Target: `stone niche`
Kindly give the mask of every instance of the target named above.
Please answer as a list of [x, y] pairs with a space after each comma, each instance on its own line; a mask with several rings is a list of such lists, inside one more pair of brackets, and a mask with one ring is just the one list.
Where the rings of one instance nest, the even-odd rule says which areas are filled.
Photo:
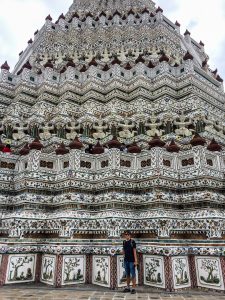
[[12, 284], [18, 283], [33, 282], [35, 281], [36, 261], [36, 255], [34, 254], [29, 254], [25, 255], [21, 254], [22, 255], [9, 255], [8, 259], [8, 263], [7, 267], [5, 284]]
[[224, 290], [224, 284], [221, 266], [220, 259], [219, 257], [213, 257], [207, 256], [203, 257], [197, 256], [195, 258], [196, 265], [197, 279], [197, 286], [207, 288], [219, 290]]
[[42, 260], [41, 274], [41, 278], [40, 281], [47, 284], [52, 285], [56, 284], [55, 283], [55, 278], [56, 260], [56, 256], [54, 255], [43, 255]]
[[85, 283], [86, 272], [86, 257], [83, 255], [65, 255], [64, 257], [63, 255], [62, 280], [62, 285], [69, 285]]

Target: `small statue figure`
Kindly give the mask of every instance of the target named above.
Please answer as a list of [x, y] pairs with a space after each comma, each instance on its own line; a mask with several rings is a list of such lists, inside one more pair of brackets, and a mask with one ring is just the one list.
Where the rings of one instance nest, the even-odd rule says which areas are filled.
[[66, 124], [66, 129], [69, 130], [70, 130], [70, 132], [66, 134], [66, 138], [70, 140], [74, 140], [75, 138], [78, 134], [79, 133], [75, 130], [80, 130], [81, 127], [79, 122], [77, 125], [76, 122], [73, 121], [71, 122], [67, 125]]
[[195, 131], [198, 133], [203, 132], [205, 128], [206, 123], [205, 122], [204, 118], [206, 118], [202, 115], [197, 115], [199, 116], [196, 116], [193, 120], [195, 127]]
[[130, 123], [128, 118], [126, 117], [124, 121], [124, 123], [119, 123], [118, 126], [119, 127], [123, 128], [123, 130], [119, 132], [119, 136], [122, 138], [130, 138], [134, 137], [136, 131], [131, 131], [135, 126], [134, 122], [131, 123], [133, 124], [128, 124]]
[[209, 132], [213, 134], [217, 133], [216, 132], [215, 128], [214, 127], [214, 122], [207, 119], [206, 116], [203, 115], [203, 116], [198, 117], [200, 118], [200, 122], [202, 127], [204, 126], [204, 130]]
[[17, 132], [12, 134], [14, 140], [20, 140], [25, 137], [25, 135], [24, 131], [27, 130], [28, 130], [28, 126], [24, 126], [24, 125], [25, 124], [20, 122], [17, 126], [17, 123], [13, 128], [13, 130], [16, 130]]
[[[104, 121], [100, 119], [97, 123], [99, 125], [95, 125], [94, 123], [93, 128], [94, 129], [98, 132], [93, 133], [93, 137], [96, 139], [103, 139], [106, 135], [104, 131], [105, 130], [108, 128], [108, 125], [103, 125]], [[107, 134], [109, 134], [108, 131]]]
[[146, 131], [147, 135], [151, 137], [154, 137], [156, 135], [158, 136], [162, 136], [163, 130], [159, 130], [156, 128], [162, 125], [162, 122], [161, 121], [157, 122], [157, 118], [153, 112], [150, 118], [151, 123], [146, 122], [145, 125], [146, 127], [150, 127], [151, 129]]
[[155, 61], [156, 60], [157, 60], [159, 56], [156, 49], [154, 48], [156, 47], [153, 47], [151, 52], [150, 59]]
[[178, 135], [187, 137], [192, 135], [192, 130], [189, 130], [187, 127], [193, 123], [189, 120], [190, 121], [185, 121], [186, 119], [186, 117], [182, 111], [182, 113], [179, 118], [179, 121], [174, 121], [174, 124], [179, 127], [175, 130], [176, 135], [177, 134]]
[[48, 140], [51, 136], [50, 130], [54, 130], [54, 126], [53, 125], [49, 125], [49, 123], [45, 123], [44, 126], [41, 127], [41, 128], [43, 132], [39, 134], [42, 141], [43, 140]]

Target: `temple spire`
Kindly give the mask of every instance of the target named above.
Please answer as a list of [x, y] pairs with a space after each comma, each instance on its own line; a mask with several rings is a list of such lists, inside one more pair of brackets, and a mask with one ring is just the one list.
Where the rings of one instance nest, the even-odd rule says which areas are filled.
[[88, 10], [92, 12], [96, 12], [100, 10], [99, 9], [103, 10], [112, 11], [117, 10], [121, 12], [122, 11], [126, 11], [128, 7], [139, 8], [146, 8], [150, 10], [150, 11], [155, 10], [155, 3], [151, 0], [100, 0], [74, 0], [70, 10], [77, 10], [78, 8], [81, 10]]

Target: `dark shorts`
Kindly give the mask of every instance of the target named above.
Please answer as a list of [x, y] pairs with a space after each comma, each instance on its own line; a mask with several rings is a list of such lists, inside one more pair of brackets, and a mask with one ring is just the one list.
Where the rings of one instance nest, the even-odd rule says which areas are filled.
[[124, 266], [127, 278], [128, 277], [136, 278], [136, 274], [135, 269], [134, 262], [130, 262], [124, 261]]

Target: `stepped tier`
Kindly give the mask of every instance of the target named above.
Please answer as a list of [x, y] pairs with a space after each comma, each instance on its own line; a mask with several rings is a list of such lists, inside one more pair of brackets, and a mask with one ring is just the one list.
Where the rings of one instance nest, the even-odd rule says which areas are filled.
[[[207, 150], [205, 146], [194, 146], [192, 150], [173, 153], [159, 147], [137, 154], [123, 152], [117, 149], [112, 149], [103, 154], [93, 155], [88, 154], [81, 150], [70, 150], [70, 154], [65, 151], [62, 155], [47, 155], [38, 150], [32, 150], [19, 158], [13, 155], [1, 154], [1, 177], [2, 195], [0, 199], [0, 207], [4, 212], [2, 216], [2, 232], [10, 234], [13, 225], [5, 225], [6, 219], [13, 223], [21, 218], [30, 219], [30, 214], [27, 210], [35, 209], [33, 216], [37, 224], [44, 218], [48, 211], [52, 211], [47, 219], [55, 220], [59, 223], [69, 218], [89, 218], [99, 219], [100, 214], [102, 220], [110, 221], [114, 213], [118, 213], [118, 221], [123, 222], [119, 215], [130, 213], [132, 217], [141, 213], [148, 219], [153, 214], [155, 223], [166, 216], [175, 222], [178, 218], [182, 219], [183, 213], [180, 209], [186, 210], [195, 208], [206, 207], [213, 209], [224, 208], [225, 204], [224, 189], [225, 152], [214, 152]], [[112, 229], [107, 222], [105, 229], [92, 229], [92, 235], [102, 233], [115, 236], [119, 235], [127, 226], [124, 222], [124, 228], [117, 226], [117, 231], [112, 234]], [[147, 228], [133, 222], [136, 233], [144, 231], [151, 232], [151, 225]], [[36, 231], [29, 221], [24, 229], [26, 233]], [[168, 226], [168, 232], [179, 231], [174, 222], [173, 229]], [[162, 216], [156, 217], [159, 212], [155, 210], [159, 205], [162, 210]], [[88, 224], [85, 229], [80, 229], [76, 226], [78, 232], [88, 230]], [[223, 211], [220, 215], [216, 216], [223, 221]], [[43, 232], [50, 229], [51, 225], [48, 229], [43, 227]], [[9, 212], [15, 209], [21, 212]], [[201, 210], [195, 214], [202, 214]], [[58, 231], [61, 226], [57, 225]], [[187, 227], [187, 232], [191, 230]]]
[[[182, 139], [191, 135], [195, 132], [205, 132], [209, 139], [215, 138], [224, 145], [225, 132], [223, 119], [224, 111], [224, 96], [220, 89], [205, 81], [196, 73], [189, 75], [188, 71], [175, 76], [163, 69], [168, 67], [168, 62], [162, 62], [159, 69], [161, 73], [154, 80], [150, 78], [153, 71], [151, 70], [147, 78], [144, 70], [149, 68], [140, 63], [131, 71], [125, 70], [121, 71], [119, 66], [113, 68], [121, 73], [116, 78], [110, 79], [110, 71], [105, 75], [104, 80], [99, 79], [98, 76], [84, 75], [89, 77], [85, 83], [74, 82], [70, 80], [55, 84], [52, 80], [39, 85], [26, 81], [21, 81], [15, 86], [4, 83], [0, 84], [2, 107], [1, 133], [8, 139], [13, 140], [13, 144], [17, 145], [29, 140], [39, 135], [42, 140], [48, 142], [51, 137], [56, 137], [71, 140], [77, 135], [94, 139], [100, 138], [104, 140], [109, 134], [115, 135], [115, 130], [120, 138], [132, 138], [137, 135], [144, 134], [150, 137], [156, 134], [163, 136], [172, 133]], [[178, 71], [177, 67], [172, 71]]]

